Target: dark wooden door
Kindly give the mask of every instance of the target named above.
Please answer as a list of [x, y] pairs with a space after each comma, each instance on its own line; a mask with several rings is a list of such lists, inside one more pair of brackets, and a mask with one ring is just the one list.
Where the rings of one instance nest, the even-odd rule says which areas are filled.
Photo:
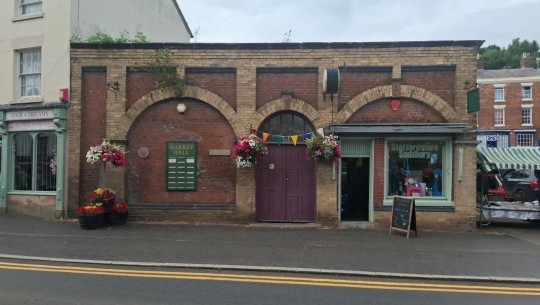
[[281, 145], [269, 145], [269, 153], [258, 161], [256, 171], [256, 201], [256, 221], [263, 221], [290, 222], [314, 222], [316, 219], [316, 191], [315, 187], [316, 183], [315, 162], [312, 160], [307, 160], [305, 154], [305, 146]]

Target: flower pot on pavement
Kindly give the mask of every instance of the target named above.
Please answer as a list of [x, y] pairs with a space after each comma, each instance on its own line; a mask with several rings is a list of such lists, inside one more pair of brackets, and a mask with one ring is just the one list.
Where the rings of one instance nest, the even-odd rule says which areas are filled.
[[116, 226], [123, 225], [126, 223], [128, 215], [128, 213], [123, 213], [111, 212], [106, 214], [106, 220], [105, 218], [106, 224], [107, 224], [111, 226]]
[[78, 215], [79, 226], [83, 229], [89, 230], [96, 229], [102, 226], [103, 226], [104, 220], [104, 214], [98, 214], [94, 215]]

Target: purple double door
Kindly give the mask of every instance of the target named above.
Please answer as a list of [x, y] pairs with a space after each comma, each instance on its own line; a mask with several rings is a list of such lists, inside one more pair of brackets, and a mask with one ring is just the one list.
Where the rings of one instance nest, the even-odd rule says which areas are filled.
[[257, 162], [256, 173], [256, 221], [262, 221], [285, 222], [316, 222], [316, 171], [315, 161], [306, 158], [305, 150], [305, 146], [301, 145], [269, 145], [269, 153]]

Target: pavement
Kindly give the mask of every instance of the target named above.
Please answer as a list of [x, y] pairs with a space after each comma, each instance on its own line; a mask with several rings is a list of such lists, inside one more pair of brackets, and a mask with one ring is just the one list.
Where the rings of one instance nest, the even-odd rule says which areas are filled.
[[470, 280], [540, 284], [540, 224], [524, 222], [493, 223], [468, 233], [419, 231], [417, 237], [406, 238], [406, 234], [353, 228], [326, 228], [309, 225], [272, 224], [230, 225], [156, 224], [128, 221], [127, 225], [101, 228], [94, 230], [82, 230], [75, 220], [48, 220], [22, 215], [8, 213], [0, 215], [0, 258], [9, 259], [133, 266], [146, 266], [228, 270], [269, 271], [425, 279]]

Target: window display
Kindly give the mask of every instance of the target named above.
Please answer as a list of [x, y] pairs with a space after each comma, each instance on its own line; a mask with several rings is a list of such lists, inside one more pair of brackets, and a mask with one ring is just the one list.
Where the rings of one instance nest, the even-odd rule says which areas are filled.
[[442, 164], [445, 141], [435, 140], [389, 140], [387, 148], [388, 150], [388, 195], [425, 196], [439, 197], [444, 195], [442, 176], [443, 164]]

